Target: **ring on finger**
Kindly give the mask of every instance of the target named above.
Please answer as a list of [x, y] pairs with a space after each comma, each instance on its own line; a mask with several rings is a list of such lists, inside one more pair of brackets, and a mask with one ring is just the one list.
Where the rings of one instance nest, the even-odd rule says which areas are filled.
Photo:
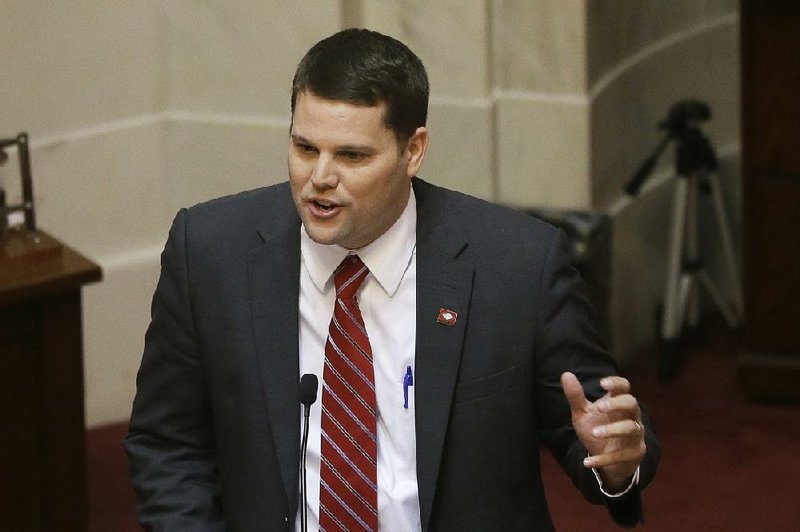
[[642, 424], [640, 422], [633, 420], [635, 421], [633, 421], [636, 427], [637, 432], [642, 433], [644, 432], [644, 428]]

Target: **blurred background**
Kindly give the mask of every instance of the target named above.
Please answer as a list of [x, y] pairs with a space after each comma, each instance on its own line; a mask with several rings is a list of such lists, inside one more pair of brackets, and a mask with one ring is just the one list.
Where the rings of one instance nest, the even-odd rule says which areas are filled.
[[[736, 0], [319, 0], [296, 2], [273, 0], [100, 0], [69, 2], [0, 0], [0, 138], [29, 132], [38, 226], [101, 265], [104, 281], [83, 288], [85, 419], [88, 429], [124, 425], [129, 415], [161, 253], [172, 218], [179, 208], [222, 195], [286, 180], [290, 81], [303, 52], [320, 39], [348, 26], [367, 27], [399, 38], [421, 57], [429, 72], [432, 88], [429, 121], [431, 145], [420, 175], [434, 183], [517, 208], [612, 212], [608, 299], [605, 309], [612, 354], [625, 366], [635, 366], [637, 356], [654, 345], [657, 308], [663, 299], [674, 181], [673, 155], [664, 155], [639, 197], [624, 208], [611, 211], [624, 195], [623, 187], [664, 135], [657, 127], [675, 101], [690, 98], [707, 101], [714, 115], [703, 127], [717, 150], [725, 206], [730, 217], [737, 267], [742, 258], [740, 3]], [[703, 241], [706, 263], [726, 297], [732, 289], [720, 271], [722, 259], [718, 238]], [[9, 203], [19, 203], [21, 194], [14, 152], [8, 164], [0, 168], [0, 182]]]

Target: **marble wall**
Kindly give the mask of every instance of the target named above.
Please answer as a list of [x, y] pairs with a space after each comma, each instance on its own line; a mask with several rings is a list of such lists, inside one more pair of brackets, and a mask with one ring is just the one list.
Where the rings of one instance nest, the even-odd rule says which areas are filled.
[[[104, 268], [104, 282], [85, 289], [86, 405], [89, 426], [127, 418], [163, 242], [176, 209], [213, 197], [284, 180], [291, 74], [304, 51], [319, 39], [345, 26], [365, 26], [396, 36], [421, 55], [433, 84], [430, 114], [431, 147], [420, 174], [431, 181], [487, 199], [522, 207], [605, 208], [617, 199], [620, 186], [659, 135], [652, 129], [673, 99], [687, 95], [711, 100], [717, 115], [708, 128], [734, 161], [738, 152], [736, 1], [580, 0], [316, 0], [289, 4], [278, 0], [89, 2], [63, 3], [35, 0], [5, 3], [0, 20], [0, 137], [30, 132], [39, 226], [90, 256]], [[653, 326], [628, 316], [647, 314], [657, 298], [670, 187], [662, 185], [622, 213], [616, 225], [615, 280], [612, 314], [616, 357], [624, 359], [646, 340]], [[19, 197], [15, 160], [0, 169], [0, 181], [13, 201]], [[727, 182], [734, 183], [736, 164], [725, 164]]]
[[496, 138], [497, 156], [497, 201], [516, 206], [544, 206], [558, 208], [588, 208], [590, 201], [589, 133], [587, 87], [586, 2], [582, 0], [514, 0], [490, 3], [493, 21], [492, 42], [492, 64], [494, 101], [497, 108]]

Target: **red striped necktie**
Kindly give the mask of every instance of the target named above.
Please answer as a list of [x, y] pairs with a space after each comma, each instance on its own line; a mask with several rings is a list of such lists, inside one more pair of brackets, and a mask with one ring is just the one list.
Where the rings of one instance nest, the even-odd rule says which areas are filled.
[[319, 530], [330, 531], [378, 530], [377, 504], [377, 413], [372, 352], [355, 293], [370, 272], [356, 254], [346, 257], [334, 274], [336, 290], [336, 301], [325, 349], [322, 401]]

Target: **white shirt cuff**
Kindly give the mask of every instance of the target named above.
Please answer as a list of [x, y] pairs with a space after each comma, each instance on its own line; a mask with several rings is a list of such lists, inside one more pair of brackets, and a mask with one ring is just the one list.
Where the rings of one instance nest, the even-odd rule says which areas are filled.
[[638, 485], [640, 472], [640, 465], [636, 470], [633, 476], [629, 485], [623, 491], [613, 494], [608, 492], [604, 489], [602, 480], [596, 468], [592, 468], [592, 472], [593, 472], [598, 483], [600, 491], [607, 497], [612, 498], [618, 498], [623, 496], [629, 492], [632, 488]]

